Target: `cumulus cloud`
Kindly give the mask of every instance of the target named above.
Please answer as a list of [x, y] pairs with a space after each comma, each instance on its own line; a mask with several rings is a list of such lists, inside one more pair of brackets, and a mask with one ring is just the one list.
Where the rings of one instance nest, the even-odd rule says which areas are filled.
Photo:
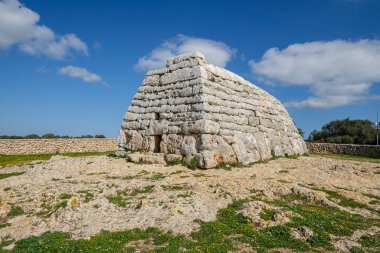
[[363, 40], [355, 41], [335, 40], [333, 41], [321, 41], [299, 44], [293, 44], [282, 50], [276, 48], [272, 48], [266, 51], [259, 62], [253, 60], [249, 63], [253, 73], [260, 78], [279, 85], [295, 85], [308, 87], [312, 95], [300, 101], [291, 101], [284, 103], [290, 107], [298, 107], [329, 108], [339, 106], [347, 105], [352, 103], [374, 99], [380, 99], [380, 96], [371, 94], [371, 86], [380, 81], [380, 40]]
[[17, 0], [0, 0], [0, 49], [6, 50], [18, 44], [20, 50], [28, 54], [35, 55], [43, 55], [53, 59], [60, 60], [64, 59], [72, 50], [86, 55], [88, 54], [87, 45], [74, 34], [58, 35], [51, 29], [43, 25], [38, 25], [40, 18], [39, 14], [27, 8]]
[[84, 68], [82, 68], [74, 66], [65, 66], [67, 67], [63, 67], [58, 70], [58, 74], [66, 76], [73, 78], [79, 78], [88, 83], [97, 83], [106, 84], [106, 83], [102, 78], [100, 75], [93, 73]]
[[164, 67], [166, 62], [167, 58], [175, 56], [180, 54], [189, 53], [197, 51], [202, 52], [206, 57], [209, 63], [223, 67], [225, 67], [228, 62], [234, 55], [236, 50], [230, 47], [223, 42], [202, 38], [192, 37], [184, 35], [178, 35], [166, 41], [153, 50], [151, 53], [146, 56], [140, 58], [135, 66], [140, 69], [155, 69]]

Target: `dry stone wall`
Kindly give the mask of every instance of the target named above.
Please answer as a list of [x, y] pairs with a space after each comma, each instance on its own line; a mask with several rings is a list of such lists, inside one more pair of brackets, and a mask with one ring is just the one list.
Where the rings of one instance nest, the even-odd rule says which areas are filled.
[[376, 158], [380, 158], [380, 146], [368, 145], [363, 145], [343, 144], [321, 143], [313, 143], [309, 142], [308, 141], [307, 146], [310, 152], [315, 153], [335, 154], [352, 155], [369, 157]]
[[210, 168], [220, 163], [230, 163], [241, 162], [245, 164], [271, 158], [272, 151], [278, 156], [306, 153], [307, 149], [292, 120], [285, 108], [279, 101], [266, 92], [235, 74], [226, 70], [206, 63], [205, 57], [200, 52], [176, 57], [168, 60], [166, 69], [148, 71], [124, 118], [118, 140], [119, 149], [118, 154], [123, 155], [128, 150], [144, 150], [156, 152], [182, 155], [186, 163], [194, 158], [198, 161], [199, 167]]
[[27, 154], [38, 154], [61, 153], [88, 152], [98, 152], [115, 151], [117, 147], [116, 139], [106, 138], [96, 138], [92, 139], [88, 138], [67, 138], [62, 139], [0, 139], [0, 154], [12, 155]]

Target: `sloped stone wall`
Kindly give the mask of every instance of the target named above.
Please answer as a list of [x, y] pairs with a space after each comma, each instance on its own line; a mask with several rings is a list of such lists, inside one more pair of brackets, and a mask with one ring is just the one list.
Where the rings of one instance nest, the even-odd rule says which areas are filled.
[[380, 146], [370, 145], [361, 145], [343, 144], [321, 143], [315, 143], [307, 142], [306, 144], [310, 152], [314, 153], [337, 154], [352, 155], [369, 157], [374, 158], [380, 158]]
[[63, 139], [0, 139], [0, 154], [10, 155], [29, 154], [38, 154], [61, 153], [88, 152], [98, 152], [115, 151], [117, 147], [116, 139], [108, 138], [96, 138], [92, 139], [88, 138], [67, 138]]

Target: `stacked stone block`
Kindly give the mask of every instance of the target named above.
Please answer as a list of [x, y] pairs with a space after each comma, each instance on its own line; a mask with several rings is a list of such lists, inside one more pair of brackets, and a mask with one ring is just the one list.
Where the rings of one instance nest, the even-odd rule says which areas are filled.
[[240, 162], [245, 164], [271, 158], [273, 151], [277, 156], [300, 154], [307, 152], [306, 146], [287, 111], [281, 103], [266, 92], [235, 74], [224, 69], [208, 64], [203, 55], [197, 52], [192, 54], [182, 55], [169, 59], [165, 68], [160, 70], [154, 70], [147, 73], [124, 118], [118, 140], [119, 150], [118, 154], [122, 155], [129, 150], [143, 150], [153, 152], [182, 155], [186, 163], [195, 157], [200, 167], [211, 168], [221, 163], [231, 163]]

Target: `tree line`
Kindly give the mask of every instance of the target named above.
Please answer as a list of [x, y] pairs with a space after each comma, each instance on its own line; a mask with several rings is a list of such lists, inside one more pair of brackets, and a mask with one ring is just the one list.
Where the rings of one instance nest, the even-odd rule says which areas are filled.
[[371, 126], [375, 124], [368, 120], [352, 120], [348, 118], [345, 119], [332, 121], [326, 124], [318, 131], [316, 130], [312, 131], [307, 141], [314, 142], [328, 143], [349, 144], [353, 144], [372, 145], [376, 144], [376, 130]]
[[48, 134], [40, 135], [42, 136], [35, 134], [31, 134], [23, 136], [11, 135], [0, 135], [0, 139], [46, 139], [65, 138], [106, 138], [106, 136], [102, 134], [92, 135], [71, 136], [65, 135], [62, 136], [53, 134], [54, 133], [46, 133]]

